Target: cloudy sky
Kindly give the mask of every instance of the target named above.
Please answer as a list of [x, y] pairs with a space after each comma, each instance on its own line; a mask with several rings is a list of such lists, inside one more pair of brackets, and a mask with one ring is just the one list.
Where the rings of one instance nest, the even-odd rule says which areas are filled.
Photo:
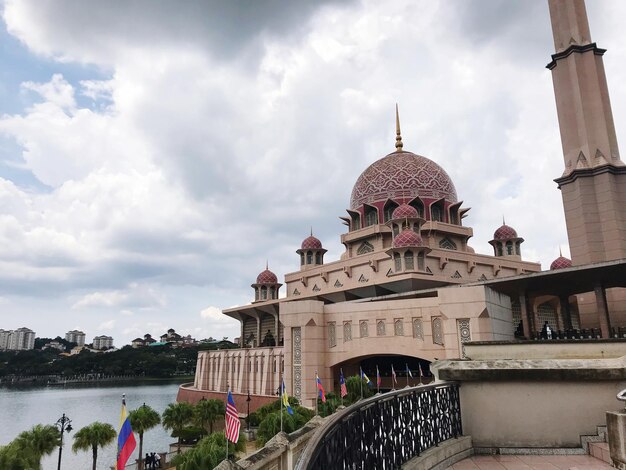
[[[545, 67], [553, 50], [546, 0], [328, 0], [324, 1], [230, 0], [112, 0], [0, 0], [0, 320], [0, 328], [31, 327], [40, 336], [54, 337], [74, 328], [85, 330], [89, 341], [97, 334], [112, 334], [118, 347], [147, 332], [158, 336], [168, 328], [200, 338], [238, 335], [237, 323], [219, 314], [221, 309], [250, 302], [253, 281], [267, 261], [279, 277], [298, 268], [296, 250], [311, 228], [329, 250], [327, 261], [340, 256], [341, 217], [348, 206], [352, 185], [366, 166], [394, 149], [394, 103], [399, 102], [405, 149], [433, 158], [448, 171], [465, 206], [472, 208], [465, 223], [474, 228], [473, 246], [478, 252], [492, 253], [487, 242], [503, 218], [525, 238], [523, 257], [547, 265], [558, 255], [558, 247], [569, 253], [559, 190], [552, 180], [562, 173], [562, 159], [550, 72]], [[625, 143], [626, 107], [626, 1], [587, 0], [593, 39], [608, 50], [605, 60], [619, 140]]]

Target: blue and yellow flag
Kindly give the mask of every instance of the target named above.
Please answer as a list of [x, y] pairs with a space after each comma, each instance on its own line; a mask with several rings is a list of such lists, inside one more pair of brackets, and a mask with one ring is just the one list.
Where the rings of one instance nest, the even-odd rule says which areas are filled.
[[368, 376], [363, 372], [362, 367], [360, 370], [361, 374], [361, 378], [365, 381], [367, 385], [372, 386], [372, 383]]
[[282, 385], [282, 396], [283, 404], [290, 415], [293, 415], [294, 413], [293, 409], [291, 408], [288, 400], [288, 396], [286, 392], [286, 388], [285, 385], [284, 380], [283, 378]]

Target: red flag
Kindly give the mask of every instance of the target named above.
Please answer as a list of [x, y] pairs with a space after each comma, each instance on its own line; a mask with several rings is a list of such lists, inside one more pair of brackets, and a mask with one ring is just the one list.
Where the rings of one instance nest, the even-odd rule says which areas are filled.
[[316, 371], [316, 379], [317, 387], [319, 394], [319, 396], [324, 404], [326, 401], [325, 392], [320, 379]]

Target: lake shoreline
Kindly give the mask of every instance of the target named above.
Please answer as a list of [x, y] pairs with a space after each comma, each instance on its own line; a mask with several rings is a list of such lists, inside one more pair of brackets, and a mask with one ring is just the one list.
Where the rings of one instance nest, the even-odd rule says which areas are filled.
[[122, 377], [102, 378], [72, 379], [61, 381], [52, 381], [43, 379], [39, 380], [7, 381], [0, 380], [0, 389], [8, 389], [12, 390], [42, 388], [63, 388], [69, 385], [73, 387], [83, 385], [91, 387], [113, 387], [127, 384], [132, 385], [140, 385], [182, 383], [193, 381], [195, 375], [183, 375], [172, 377], [152, 377], [138, 376]]

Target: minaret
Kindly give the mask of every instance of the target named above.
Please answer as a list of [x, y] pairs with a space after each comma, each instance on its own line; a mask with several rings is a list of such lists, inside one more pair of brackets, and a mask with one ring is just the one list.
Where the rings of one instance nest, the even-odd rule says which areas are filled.
[[556, 179], [562, 194], [570, 248], [573, 264], [579, 265], [617, 259], [626, 258], [626, 167], [620, 159], [602, 57], [605, 51], [592, 42], [585, 7], [584, 0], [548, 0], [556, 52], [547, 66], [552, 72], [565, 166], [562, 176]]

